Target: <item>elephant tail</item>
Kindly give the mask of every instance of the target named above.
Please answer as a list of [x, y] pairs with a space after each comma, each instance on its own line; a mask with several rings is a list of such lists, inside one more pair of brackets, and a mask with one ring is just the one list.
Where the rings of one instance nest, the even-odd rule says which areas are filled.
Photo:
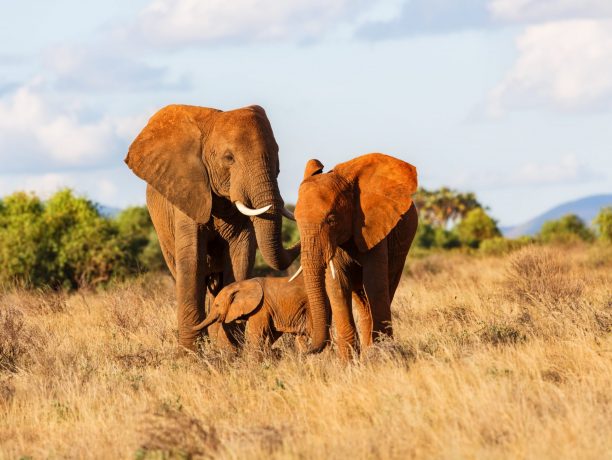
[[194, 331], [199, 331], [208, 327], [220, 319], [220, 315], [216, 314], [211, 315], [209, 314], [204, 320], [195, 326], [193, 328]]

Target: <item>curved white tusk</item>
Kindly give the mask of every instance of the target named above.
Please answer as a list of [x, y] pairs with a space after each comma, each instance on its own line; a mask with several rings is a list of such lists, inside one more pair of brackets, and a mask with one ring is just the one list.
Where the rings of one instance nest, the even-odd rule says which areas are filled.
[[272, 205], [268, 205], [258, 209], [253, 209], [249, 208], [246, 206], [240, 201], [236, 201], [235, 204], [238, 210], [243, 214], [249, 216], [257, 216], [264, 213], [270, 209]]
[[333, 263], [333, 262], [330, 258], [329, 263], [329, 265], [331, 272], [332, 277], [335, 281], [336, 277], [336, 274], [335, 269]]
[[295, 218], [293, 213], [287, 209], [283, 207], [282, 206], [281, 211], [282, 215], [286, 217], [286, 218], [290, 220], [295, 221]]
[[296, 272], [288, 281], [288, 282], [292, 282], [295, 278], [297, 278], [302, 271], [303, 271], [303, 268], [300, 264], [300, 266]]

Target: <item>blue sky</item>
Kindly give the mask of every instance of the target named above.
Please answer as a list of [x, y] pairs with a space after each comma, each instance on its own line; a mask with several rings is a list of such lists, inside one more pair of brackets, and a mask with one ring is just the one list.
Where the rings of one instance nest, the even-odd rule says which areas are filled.
[[596, 193], [612, 193], [612, 3], [608, 0], [300, 0], [281, 2], [274, 0], [154, 0], [87, 2], [73, 0], [0, 2], [3, 21], [0, 33], [0, 196], [22, 188], [46, 195], [66, 185], [106, 205], [121, 206], [144, 203], [144, 184], [122, 163], [129, 144], [154, 112], [169, 103], [183, 103], [229, 109], [257, 103], [266, 109], [280, 147], [281, 163], [280, 187], [287, 202], [295, 200], [306, 160], [317, 157], [328, 167], [363, 153], [381, 151], [416, 164], [423, 187], [446, 186], [475, 191], [502, 225], [519, 223], [561, 202]]

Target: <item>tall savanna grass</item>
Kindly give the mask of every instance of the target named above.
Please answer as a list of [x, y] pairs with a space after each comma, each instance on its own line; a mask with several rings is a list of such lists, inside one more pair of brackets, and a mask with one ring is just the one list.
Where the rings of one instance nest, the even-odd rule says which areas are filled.
[[612, 251], [602, 246], [559, 248], [530, 246], [503, 257], [484, 257], [445, 253], [411, 261], [393, 304], [395, 339], [378, 345], [347, 366], [330, 352], [306, 357], [295, 351], [290, 336], [282, 339], [274, 353], [266, 356], [229, 354], [205, 345], [199, 357], [177, 354], [175, 304], [172, 283], [168, 277], [150, 275], [97, 292], [60, 293], [9, 289], [0, 295], [0, 458], [358, 458], [610, 458], [612, 439]]

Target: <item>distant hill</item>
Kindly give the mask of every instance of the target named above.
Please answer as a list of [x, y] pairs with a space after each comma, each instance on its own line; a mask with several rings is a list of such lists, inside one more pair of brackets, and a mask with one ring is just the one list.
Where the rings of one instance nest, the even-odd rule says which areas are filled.
[[612, 193], [605, 195], [596, 195], [590, 196], [574, 201], [564, 203], [520, 225], [513, 227], [504, 227], [501, 229], [505, 237], [513, 238], [525, 235], [533, 235], [538, 233], [543, 223], [549, 220], [554, 220], [562, 217], [567, 214], [575, 214], [589, 225], [602, 207], [608, 206], [612, 206]]

